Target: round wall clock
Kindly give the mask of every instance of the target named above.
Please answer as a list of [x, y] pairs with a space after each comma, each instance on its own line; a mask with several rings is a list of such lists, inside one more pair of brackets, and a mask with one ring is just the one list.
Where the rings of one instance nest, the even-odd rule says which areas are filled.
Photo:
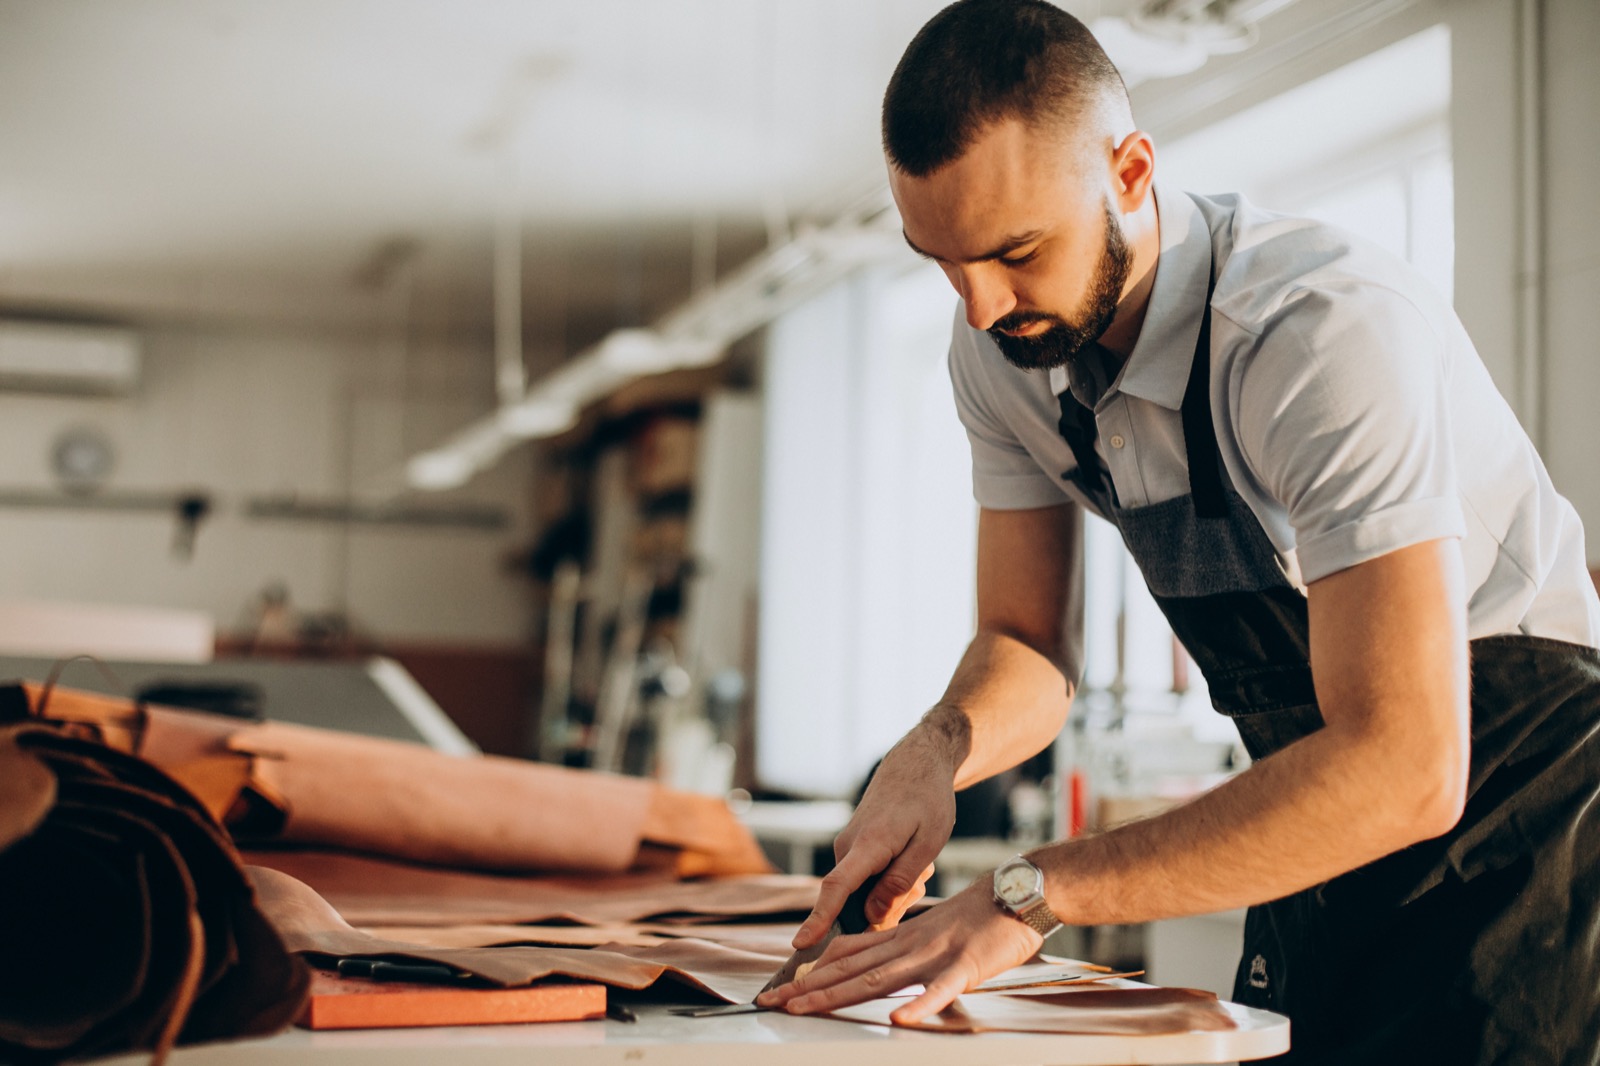
[[115, 450], [109, 438], [101, 431], [92, 427], [74, 427], [63, 432], [57, 437], [52, 450], [51, 465], [58, 482], [65, 491], [78, 493], [94, 491], [103, 485], [109, 477], [115, 465]]

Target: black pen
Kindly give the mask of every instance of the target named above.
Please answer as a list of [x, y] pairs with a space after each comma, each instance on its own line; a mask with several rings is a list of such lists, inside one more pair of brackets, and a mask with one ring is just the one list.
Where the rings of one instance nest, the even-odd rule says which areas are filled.
[[441, 984], [460, 983], [465, 975], [447, 966], [435, 964], [409, 963], [399, 963], [363, 958], [342, 958], [335, 963], [338, 974], [343, 977], [362, 978], [377, 981], [390, 981]]

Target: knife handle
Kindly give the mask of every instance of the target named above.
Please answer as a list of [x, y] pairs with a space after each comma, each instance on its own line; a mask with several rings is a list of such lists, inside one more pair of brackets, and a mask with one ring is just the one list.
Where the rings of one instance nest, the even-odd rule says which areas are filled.
[[844, 903], [837, 919], [841, 932], [846, 935], [854, 935], [867, 931], [870, 924], [865, 913], [865, 905], [868, 897], [882, 874], [871, 876], [851, 894]]

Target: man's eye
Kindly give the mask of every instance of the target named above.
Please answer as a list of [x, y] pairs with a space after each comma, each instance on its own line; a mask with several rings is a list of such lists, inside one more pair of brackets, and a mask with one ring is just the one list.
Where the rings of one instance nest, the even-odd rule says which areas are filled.
[[1037, 248], [1024, 254], [1006, 256], [1001, 258], [1001, 262], [1009, 266], [1018, 266], [1031, 262], [1037, 255]]

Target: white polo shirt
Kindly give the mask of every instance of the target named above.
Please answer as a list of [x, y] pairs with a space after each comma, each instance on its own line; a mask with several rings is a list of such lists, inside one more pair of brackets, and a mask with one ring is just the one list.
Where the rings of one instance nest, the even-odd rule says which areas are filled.
[[[1235, 488], [1258, 518], [1293, 581], [1300, 586], [1369, 559], [1431, 538], [1461, 537], [1469, 599], [1469, 636], [1521, 633], [1600, 647], [1600, 602], [1587, 572], [1581, 523], [1569, 502], [1557, 493], [1538, 454], [1496, 388], [1451, 307], [1404, 263], [1367, 242], [1323, 223], [1268, 213], [1235, 196], [1204, 197], [1157, 187], [1161, 256], [1137, 345], [1113, 382], [1085, 367], [1069, 385], [1093, 404], [1101, 452], [1123, 509], [1157, 503], [1189, 492], [1181, 412], [1214, 253], [1217, 275], [1213, 297], [1211, 399], [1219, 449]], [[1032, 372], [1012, 368], [986, 333], [968, 326], [958, 308], [949, 360], [957, 407], [972, 446], [974, 494], [985, 509], [1025, 509], [1086, 500], [1062, 475], [1077, 465], [1058, 429], [1058, 394], [1069, 386], [1066, 371]]]

